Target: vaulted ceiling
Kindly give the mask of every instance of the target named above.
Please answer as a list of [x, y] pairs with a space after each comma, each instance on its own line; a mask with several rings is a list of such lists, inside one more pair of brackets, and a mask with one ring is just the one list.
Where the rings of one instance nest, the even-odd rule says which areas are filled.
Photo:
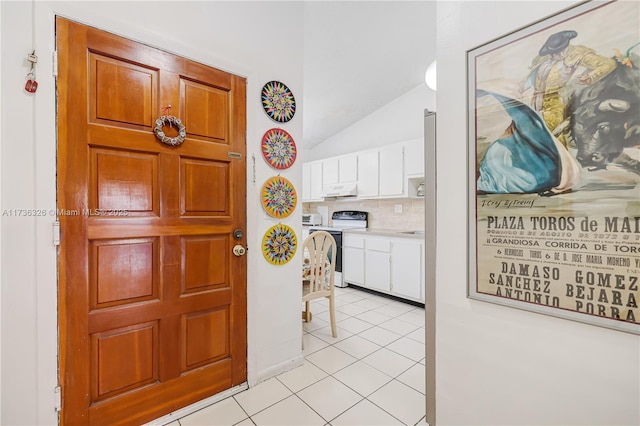
[[304, 49], [303, 147], [311, 148], [424, 82], [424, 75], [428, 65], [436, 58], [436, 1], [385, 1], [309, 1], [304, 3]]

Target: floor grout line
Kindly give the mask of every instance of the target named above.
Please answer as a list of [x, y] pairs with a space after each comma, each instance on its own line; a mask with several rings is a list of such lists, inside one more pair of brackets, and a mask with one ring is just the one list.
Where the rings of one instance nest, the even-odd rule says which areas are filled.
[[[308, 353], [310, 344], [304, 345], [308, 348], [303, 350], [304, 362], [308, 363], [326, 375], [305, 385], [295, 392], [285, 382], [283, 375], [294, 370], [290, 370], [275, 377], [276, 381], [287, 390], [290, 394], [279, 400], [270, 404], [251, 416], [238, 400], [233, 396], [235, 402], [247, 417], [235, 424], [249, 422], [254, 425], [258, 425], [255, 417], [288, 399], [293, 395], [321, 419], [325, 422], [323, 426], [331, 426], [335, 420], [351, 410], [357, 405], [367, 401], [392, 418], [404, 425], [411, 426], [419, 425], [425, 418], [424, 414], [416, 423], [405, 423], [369, 398], [393, 382], [405, 387], [410, 391], [424, 396], [423, 392], [398, 378], [418, 365], [425, 367], [421, 362], [424, 357], [417, 361], [403, 354], [401, 342], [395, 350], [388, 347], [402, 339], [424, 346], [424, 342], [409, 336], [419, 330], [424, 331], [424, 323], [420, 324], [420, 315], [424, 316], [424, 308], [413, 306], [409, 308], [402, 306], [402, 302], [391, 300], [376, 306], [371, 306], [372, 303], [378, 303], [381, 296], [368, 293], [364, 294], [357, 294], [361, 290], [344, 291], [342, 289], [336, 292], [336, 299], [348, 295], [351, 300], [336, 306], [336, 312], [340, 313], [343, 319], [335, 321], [339, 332], [350, 334], [336, 341], [326, 335], [320, 338], [319, 330], [330, 328], [330, 322], [321, 319], [328, 315], [328, 302], [323, 301], [312, 301], [310, 307], [312, 314], [323, 323], [312, 324], [313, 328], [309, 332], [303, 328], [301, 337], [308, 336], [321, 342], [318, 348]], [[302, 397], [300, 393], [329, 377], [357, 395], [358, 400], [330, 419], [325, 418]], [[381, 385], [375, 384], [373, 390], [366, 390], [366, 396], [359, 392], [344, 381], [339, 379], [336, 375], [360, 362], [384, 376], [384, 381]], [[382, 350], [386, 349], [392, 357], [400, 357], [409, 362], [407, 367], [402, 369], [396, 374], [391, 375], [363, 360]], [[314, 355], [328, 348], [333, 348], [350, 357], [354, 360], [347, 360], [345, 364], [331, 374], [310, 359]], [[356, 356], [337, 345], [357, 336], [367, 342], [366, 349], [356, 350], [356, 353], [368, 352], [363, 356]], [[391, 333], [392, 340], [382, 344], [372, 340], [372, 336], [366, 337], [361, 334], [376, 328], [383, 331], [382, 336], [389, 336], [383, 332]], [[355, 333], [340, 327], [340, 323], [354, 319], [365, 322], [367, 327]], [[386, 318], [382, 321], [375, 323], [358, 317], [366, 313], [373, 313]], [[400, 323], [394, 322], [387, 326], [402, 329], [414, 328], [408, 332], [399, 332], [380, 326], [390, 321], [400, 321]], [[341, 309], [350, 310], [349, 306], [357, 306], [352, 312], [357, 311], [362, 307], [366, 310], [354, 315], [345, 312]], [[407, 318], [400, 318], [405, 315], [416, 315], [414, 321], [406, 321]], [[356, 321], [351, 323], [353, 327], [359, 328], [363, 325]], [[375, 349], [369, 353], [369, 344], [375, 345]], [[416, 350], [408, 343], [412, 353]], [[351, 345], [356, 345], [359, 341], [352, 341]], [[411, 374], [405, 380], [411, 382]], [[362, 302], [366, 306], [358, 305], [358, 302]], [[179, 418], [177, 424], [182, 425]], [[365, 302], [371, 298], [372, 302]], [[407, 328], [403, 328], [403, 322]], [[375, 314], [372, 319], [376, 318]]]

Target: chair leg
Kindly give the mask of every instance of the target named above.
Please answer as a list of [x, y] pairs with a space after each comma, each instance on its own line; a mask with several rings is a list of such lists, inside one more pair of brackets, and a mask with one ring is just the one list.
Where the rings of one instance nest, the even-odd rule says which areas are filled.
[[329, 297], [330, 311], [330, 319], [331, 323], [332, 335], [335, 338], [337, 338], [336, 322], [335, 317], [335, 309], [334, 296], [332, 293]]
[[305, 301], [305, 320], [306, 322], [310, 322], [311, 320], [310, 303], [309, 301]]

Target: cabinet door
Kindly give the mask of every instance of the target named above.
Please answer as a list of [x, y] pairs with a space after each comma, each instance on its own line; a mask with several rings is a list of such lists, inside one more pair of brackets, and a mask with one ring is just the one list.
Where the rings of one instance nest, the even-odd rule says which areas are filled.
[[302, 239], [298, 242], [300, 243], [304, 242], [309, 235], [310, 232], [309, 227], [310, 226], [303, 226], [301, 236], [302, 234]]
[[403, 149], [402, 145], [393, 145], [379, 149], [379, 196], [402, 196], [404, 187], [403, 183], [404, 179], [403, 158]]
[[329, 158], [322, 161], [322, 167], [323, 173], [322, 182], [323, 186], [337, 184], [339, 183], [339, 161], [337, 157], [333, 158]]
[[370, 250], [365, 250], [365, 285], [370, 288], [386, 292], [390, 292], [390, 253]]
[[302, 191], [302, 201], [305, 202], [312, 200], [311, 193], [311, 163], [303, 163], [303, 168]]
[[404, 155], [405, 163], [405, 171], [407, 176], [424, 176], [424, 140], [421, 138], [408, 141], [405, 145]]
[[365, 269], [364, 250], [362, 249], [350, 247], [343, 247], [342, 253], [343, 253], [342, 271], [345, 282], [362, 285], [364, 284]]
[[377, 150], [375, 151], [367, 151], [358, 153], [357, 157], [358, 167], [357, 192], [359, 197], [373, 197], [378, 196], [379, 158], [379, 154]]
[[311, 163], [310, 172], [310, 184], [311, 200], [322, 200], [323, 181], [322, 183], [323, 175], [323, 166], [322, 162], [315, 162]]
[[357, 182], [358, 171], [358, 167], [357, 154], [353, 153], [339, 157], [339, 183], [348, 183]]
[[391, 291], [399, 296], [423, 301], [424, 287], [422, 280], [423, 246], [422, 242], [408, 239], [392, 239], [391, 258]]

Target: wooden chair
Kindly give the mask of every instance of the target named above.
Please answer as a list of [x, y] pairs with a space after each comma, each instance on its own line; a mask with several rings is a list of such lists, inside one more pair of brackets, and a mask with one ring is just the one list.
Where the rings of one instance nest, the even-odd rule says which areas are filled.
[[307, 237], [303, 243], [304, 260], [303, 291], [302, 299], [305, 304], [305, 319], [310, 320], [309, 302], [314, 299], [325, 297], [329, 299], [329, 308], [332, 333], [333, 337], [337, 337], [335, 314], [334, 281], [337, 249], [335, 239], [327, 231], [315, 231]]

